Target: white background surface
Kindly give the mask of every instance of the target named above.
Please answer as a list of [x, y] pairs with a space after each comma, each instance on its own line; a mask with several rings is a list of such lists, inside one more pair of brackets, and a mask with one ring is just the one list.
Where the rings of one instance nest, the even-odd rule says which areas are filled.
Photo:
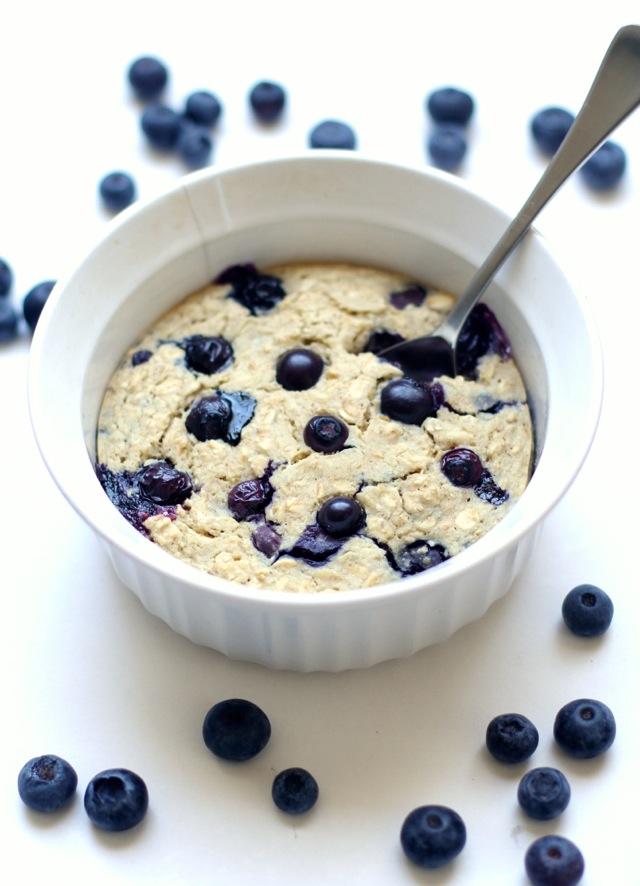
[[[585, 854], [587, 886], [637, 884], [638, 696], [638, 443], [632, 375], [638, 371], [640, 182], [640, 114], [614, 135], [628, 152], [628, 175], [616, 193], [596, 197], [575, 177], [544, 212], [537, 226], [559, 252], [569, 276], [591, 301], [602, 337], [606, 376], [605, 403], [596, 441], [578, 480], [545, 525], [536, 554], [507, 597], [444, 644], [367, 671], [308, 675], [268, 671], [195, 646], [149, 615], [115, 577], [103, 549], [50, 481], [33, 442], [25, 399], [29, 338], [0, 347], [2, 551], [0, 822], [0, 878], [9, 884], [64, 880], [67, 884], [451, 884], [524, 886], [523, 852], [536, 836], [555, 831], [575, 840]], [[216, 140], [215, 163], [226, 164], [303, 150], [310, 127], [327, 116], [351, 123], [363, 153], [411, 163], [426, 163], [424, 96], [439, 85], [467, 88], [477, 99], [468, 159], [459, 175], [476, 190], [510, 212], [516, 212], [544, 167], [527, 133], [530, 115], [549, 103], [577, 110], [617, 27], [638, 21], [637, 4], [615, 0], [588, 8], [582, 3], [390, 3], [212, 2], [87, 4], [43, 1], [17, 4], [4, 18], [0, 71], [0, 253], [15, 269], [15, 304], [36, 282], [68, 273], [109, 224], [95, 193], [100, 176], [118, 167], [132, 172], [143, 200], [161, 194], [184, 171], [179, 161], [156, 156], [145, 147], [138, 128], [139, 110], [124, 81], [129, 62], [142, 53], [160, 55], [172, 70], [168, 99], [177, 106], [192, 89], [211, 89], [225, 105]], [[210, 705], [232, 695], [260, 703], [272, 721], [273, 739], [261, 755], [243, 766], [222, 765], [201, 743], [201, 722]], [[468, 845], [452, 866], [424, 873], [404, 860], [397, 838], [402, 820], [413, 807], [432, 802], [454, 806], [468, 825]], [[85, 817], [81, 793], [96, 771], [127, 765], [148, 783], [151, 807], [143, 826], [119, 836], [97, 832]], [[580, 696], [600, 697], [616, 714], [619, 735], [607, 756], [573, 763], [553, 747], [552, 720], [563, 703]], [[17, 797], [16, 775], [28, 757], [57, 752], [76, 766], [79, 794], [69, 811], [45, 819], [30, 813]], [[529, 766], [559, 766], [573, 785], [571, 806], [556, 822], [535, 823], [520, 813], [516, 800], [517, 781]], [[617, 606], [611, 631], [597, 641], [573, 639], [560, 623], [560, 604], [568, 589], [581, 582], [601, 584]], [[540, 728], [540, 746], [530, 762], [513, 770], [491, 762], [483, 746], [488, 720], [510, 709], [527, 714]], [[321, 798], [310, 816], [289, 820], [272, 807], [269, 788], [276, 772], [294, 764], [308, 767], [320, 782]], [[268, 130], [251, 122], [245, 96], [254, 82], [264, 78], [280, 81], [288, 91], [289, 108], [282, 122]]]

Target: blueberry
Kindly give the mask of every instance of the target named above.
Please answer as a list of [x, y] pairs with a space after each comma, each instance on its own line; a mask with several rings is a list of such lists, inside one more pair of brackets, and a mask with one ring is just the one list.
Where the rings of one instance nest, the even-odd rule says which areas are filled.
[[212, 336], [194, 335], [184, 339], [181, 344], [185, 351], [185, 362], [187, 367], [197, 372], [209, 375], [216, 373], [229, 366], [233, 360], [234, 354], [231, 344], [222, 336]]
[[78, 781], [77, 774], [73, 768], [67, 761], [56, 755], [43, 755], [29, 760], [21, 769], [18, 776], [18, 791], [21, 799], [30, 809], [40, 812], [53, 812], [59, 810], [69, 802], [75, 793]]
[[403, 377], [391, 381], [382, 389], [380, 399], [380, 411], [392, 419], [406, 424], [421, 425], [426, 418], [434, 416], [437, 412], [439, 405], [436, 401], [431, 387], [413, 379]]
[[475, 452], [466, 448], [457, 448], [445, 452], [441, 459], [441, 470], [452, 484], [459, 487], [472, 487], [481, 479], [483, 468], [482, 462]]
[[102, 771], [93, 777], [87, 787], [84, 797], [84, 805], [86, 813], [93, 824], [103, 830], [115, 832], [127, 830], [139, 824], [144, 818], [147, 812], [149, 801], [148, 791], [145, 783], [139, 775], [125, 768], [115, 768]]
[[528, 759], [534, 752], [538, 746], [539, 736], [538, 731], [533, 723], [525, 716], [515, 713], [507, 713], [496, 716], [492, 719], [487, 727], [485, 739], [487, 749], [495, 759], [503, 763], [512, 764], [520, 763]]
[[287, 390], [294, 391], [308, 390], [316, 384], [321, 377], [324, 367], [323, 359], [314, 351], [306, 348], [295, 348], [287, 351], [281, 355], [276, 364], [276, 381]]
[[530, 123], [530, 129], [534, 140], [538, 148], [545, 154], [551, 156], [556, 152], [574, 122], [574, 115], [564, 108], [551, 106], [542, 109], [533, 116]]
[[213, 141], [209, 130], [204, 126], [192, 123], [183, 123], [180, 128], [176, 144], [178, 155], [185, 164], [192, 169], [200, 168], [208, 164], [211, 158], [213, 147]]
[[498, 485], [490, 472], [483, 467], [479, 480], [473, 484], [474, 493], [481, 499], [495, 506], [499, 506], [505, 503], [509, 498], [509, 493]]
[[135, 472], [127, 471], [112, 471], [106, 465], [98, 464], [95, 468], [97, 478], [112, 503], [127, 521], [142, 534], [148, 534], [144, 524], [150, 516], [161, 515], [174, 519], [176, 512], [176, 504], [160, 501], [163, 491], [169, 499], [173, 496], [180, 498], [182, 493], [186, 493], [185, 486], [191, 482], [186, 475], [180, 475], [184, 478], [169, 477], [166, 484], [160, 483], [154, 487], [152, 481], [155, 470], [146, 477], [148, 494], [144, 494], [140, 484], [141, 478], [144, 486], [146, 472], [153, 466], [148, 466]]
[[166, 505], [176, 505], [181, 504], [194, 492], [191, 478], [187, 473], [179, 471], [169, 463], [165, 461], [158, 461], [142, 468], [137, 472], [136, 477], [141, 496], [146, 499], [157, 504]]
[[184, 113], [187, 118], [193, 122], [202, 126], [213, 127], [218, 121], [222, 112], [222, 106], [217, 96], [208, 91], [200, 90], [191, 93], [187, 96]]
[[282, 812], [295, 815], [306, 813], [315, 805], [319, 795], [319, 790], [317, 782], [313, 776], [305, 769], [297, 767], [293, 767], [282, 771], [276, 775], [272, 785], [272, 797], [275, 804]]
[[221, 439], [230, 445], [235, 446], [240, 442], [242, 429], [252, 419], [256, 404], [255, 398], [244, 392], [235, 392], [231, 393], [217, 391], [194, 402], [188, 414], [185, 423], [187, 430], [191, 433], [201, 442], [214, 439]]
[[23, 300], [23, 314], [26, 322], [31, 331], [34, 331], [45, 304], [51, 292], [55, 285], [56, 281], [52, 280], [48, 280], [40, 283], [33, 287], [26, 295]]
[[13, 282], [13, 272], [9, 264], [4, 259], [0, 258], [0, 297], [6, 296], [10, 293]]
[[418, 307], [423, 304], [426, 296], [426, 289], [419, 284], [412, 284], [403, 290], [391, 293], [390, 298], [390, 304], [395, 308], [399, 310], [403, 310], [410, 306]]
[[319, 525], [330, 535], [337, 538], [345, 537], [354, 534], [364, 523], [364, 510], [357, 500], [348, 496], [338, 496], [325, 501], [319, 510], [317, 518]]
[[430, 159], [437, 168], [450, 172], [456, 171], [460, 166], [467, 152], [468, 147], [466, 137], [457, 127], [440, 125], [433, 130], [428, 139], [427, 148]]
[[608, 140], [599, 147], [580, 168], [579, 173], [587, 185], [592, 189], [598, 191], [610, 190], [618, 184], [626, 170], [626, 153], [620, 145], [612, 141]]
[[474, 308], [464, 325], [459, 338], [456, 352], [457, 360], [457, 367], [459, 374], [470, 377], [474, 376], [479, 358], [488, 353], [496, 353], [503, 359], [508, 359], [511, 355], [511, 345], [505, 333], [491, 309], [483, 303], [479, 303]]
[[128, 70], [128, 80], [138, 98], [146, 101], [156, 98], [162, 93], [168, 81], [168, 70], [165, 64], [158, 58], [150, 56], [143, 56], [133, 61]]
[[427, 112], [436, 123], [452, 123], [464, 126], [469, 122], [474, 111], [475, 104], [471, 94], [456, 87], [449, 86], [440, 88], [430, 93], [427, 98], [426, 105]]
[[249, 103], [256, 117], [263, 123], [271, 123], [276, 121], [282, 114], [286, 101], [286, 94], [282, 86], [276, 83], [269, 81], [261, 81], [254, 85], [250, 91], [249, 96]]
[[264, 513], [273, 496], [274, 491], [267, 477], [260, 477], [241, 481], [230, 490], [227, 500], [229, 509], [236, 520], [241, 521]]
[[129, 206], [135, 199], [136, 188], [133, 179], [128, 173], [121, 171], [114, 171], [104, 176], [99, 183], [99, 194], [105, 206], [113, 212], [117, 212]]
[[317, 522], [306, 527], [293, 545], [287, 549], [283, 553], [291, 557], [303, 560], [310, 565], [316, 566], [325, 562], [339, 551], [344, 543], [344, 538], [338, 538], [327, 533]]
[[388, 552], [387, 558], [393, 568], [400, 572], [404, 577], [422, 572], [440, 564], [448, 559], [448, 555], [445, 549], [439, 544], [432, 544], [423, 539], [419, 539], [407, 545], [395, 556]]
[[248, 309], [253, 316], [272, 309], [282, 300], [286, 294], [281, 281], [273, 275], [259, 273], [252, 263], [247, 264], [230, 266], [217, 276], [214, 282], [218, 284], [229, 284], [232, 288], [228, 296], [232, 298]]
[[313, 416], [306, 424], [303, 434], [304, 441], [313, 451], [328, 453], [333, 453], [343, 449], [349, 433], [348, 427], [337, 417], [325, 414]]
[[462, 819], [457, 812], [447, 807], [438, 805], [429, 805], [416, 808], [407, 816], [401, 827], [400, 839], [403, 850], [410, 861], [423, 868], [430, 869], [438, 868], [452, 861], [462, 850], [466, 842], [466, 828]]
[[171, 151], [176, 147], [181, 128], [181, 119], [178, 113], [166, 105], [154, 103], [149, 105], [144, 109], [140, 121], [141, 128], [149, 143], [156, 149], [162, 151]]
[[584, 698], [572, 701], [563, 706], [556, 716], [553, 729], [554, 737], [560, 748], [571, 757], [579, 759], [587, 759], [601, 755], [609, 749], [614, 741], [616, 733], [616, 725], [613, 713], [607, 705], [597, 700]]
[[309, 135], [309, 147], [317, 149], [331, 149], [354, 150], [356, 146], [356, 138], [354, 130], [347, 124], [337, 120], [330, 119], [319, 122], [312, 130]]
[[573, 842], [561, 836], [553, 835], [545, 835], [534, 841], [528, 848], [525, 854], [525, 869], [532, 886], [576, 886], [581, 879], [585, 868], [584, 859], [581, 852]]
[[133, 353], [131, 357], [131, 365], [136, 366], [140, 365], [149, 361], [153, 355], [152, 351], [146, 349], [142, 349]]
[[216, 703], [206, 714], [203, 725], [203, 739], [205, 744], [213, 754], [225, 760], [239, 762], [251, 759], [264, 749], [270, 739], [271, 731], [270, 721], [264, 712], [254, 703], [243, 699], [233, 698]]
[[260, 523], [252, 533], [251, 538], [252, 543], [257, 550], [269, 558], [275, 555], [281, 546], [282, 539], [278, 532], [268, 523]]
[[5, 343], [14, 340], [18, 334], [18, 314], [7, 298], [0, 298], [0, 343]]
[[386, 330], [374, 330], [369, 336], [363, 348], [363, 352], [369, 352], [374, 354], [378, 354], [382, 351], [404, 341], [404, 337], [398, 333], [396, 333]]
[[523, 811], [531, 818], [542, 821], [549, 820], [558, 816], [566, 809], [569, 803], [571, 794], [570, 785], [563, 773], [557, 769], [549, 767], [540, 767], [529, 771], [521, 778], [518, 786], [517, 795], [518, 802]]
[[602, 635], [610, 626], [613, 616], [614, 608], [610, 597], [605, 591], [595, 585], [587, 584], [582, 584], [573, 588], [566, 596], [562, 604], [562, 617], [569, 630], [574, 634], [584, 637], [593, 637]]

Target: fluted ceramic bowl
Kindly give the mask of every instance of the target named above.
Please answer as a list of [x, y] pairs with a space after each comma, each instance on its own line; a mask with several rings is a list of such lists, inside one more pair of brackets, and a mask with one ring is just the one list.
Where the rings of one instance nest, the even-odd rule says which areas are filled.
[[29, 395], [33, 427], [42, 456], [61, 492], [104, 542], [119, 579], [137, 595], [147, 609], [182, 634], [234, 658], [300, 671], [358, 668], [407, 655], [446, 638], [463, 625], [479, 617], [507, 591], [533, 549], [543, 520], [571, 485], [590, 447], [600, 412], [602, 386], [600, 345], [586, 300], [572, 288], [542, 236], [530, 232], [485, 295], [507, 333], [527, 387], [535, 427], [536, 459], [534, 474], [520, 501], [486, 536], [455, 557], [431, 570], [378, 587], [312, 595], [248, 588], [195, 569], [168, 554], [131, 527], [106, 496], [94, 474], [96, 421], [107, 382], [123, 355], [150, 324], [179, 300], [210, 282], [225, 266], [250, 261], [260, 266], [295, 260], [336, 260], [387, 266], [457, 294], [508, 224], [506, 215], [446, 174], [367, 159], [355, 153], [315, 151], [300, 156], [194, 173], [157, 200], [125, 210], [69, 279], [58, 282], [40, 318], [32, 344]]

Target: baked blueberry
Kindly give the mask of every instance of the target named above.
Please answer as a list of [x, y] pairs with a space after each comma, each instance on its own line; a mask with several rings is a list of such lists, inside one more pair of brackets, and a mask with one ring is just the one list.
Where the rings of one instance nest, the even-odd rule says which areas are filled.
[[136, 366], [141, 365], [149, 361], [153, 355], [153, 352], [147, 349], [142, 349], [133, 353], [131, 357], [131, 365]]
[[438, 168], [450, 172], [456, 171], [460, 166], [467, 152], [467, 140], [464, 134], [460, 129], [450, 125], [437, 125], [428, 137], [427, 150], [432, 163]]
[[505, 503], [509, 498], [509, 493], [498, 485], [490, 472], [485, 468], [483, 468], [480, 478], [473, 486], [474, 492], [479, 498], [495, 506], [499, 506]]
[[597, 191], [604, 191], [609, 190], [616, 186], [623, 176], [626, 169], [626, 154], [624, 150], [618, 143], [608, 140], [603, 143], [587, 160], [579, 169], [579, 173], [590, 188]]
[[216, 373], [229, 366], [233, 360], [234, 354], [231, 344], [222, 336], [214, 336], [194, 335], [183, 339], [181, 344], [185, 352], [185, 363], [191, 370], [209, 375]]
[[257, 119], [264, 123], [273, 123], [282, 115], [286, 101], [286, 95], [285, 91], [281, 85], [277, 83], [269, 81], [262, 81], [255, 84], [250, 91], [249, 96], [249, 103]]
[[[96, 474], [103, 489], [113, 504], [130, 524], [144, 535], [148, 533], [143, 523], [151, 516], [162, 515], [174, 520], [176, 513], [176, 506], [186, 500], [186, 488], [192, 484], [187, 474], [177, 476], [168, 475], [166, 485], [161, 482], [155, 487], [151, 481], [154, 476], [158, 479], [155, 465], [160, 464], [170, 467], [166, 462], [159, 462], [135, 472], [127, 471], [113, 471], [103, 464], [96, 465]], [[155, 499], [142, 493], [140, 482], [146, 471], [150, 472], [148, 487]], [[171, 503], [159, 500], [162, 494], [182, 500], [176, 503]]]
[[143, 111], [140, 122], [141, 128], [149, 143], [155, 149], [166, 152], [172, 150], [176, 147], [181, 127], [181, 119], [179, 114], [171, 108], [163, 104], [155, 103], [147, 106]]
[[314, 351], [307, 348], [295, 348], [287, 351], [281, 355], [276, 364], [276, 380], [285, 390], [300, 391], [309, 389], [315, 385], [321, 377], [324, 367], [324, 360]]
[[531, 757], [538, 745], [539, 735], [537, 728], [527, 717], [517, 713], [506, 713], [494, 717], [487, 726], [485, 741], [487, 749], [494, 758], [502, 763], [513, 764], [521, 763]]
[[383, 414], [397, 421], [408, 424], [421, 425], [426, 418], [434, 416], [440, 405], [435, 397], [431, 386], [407, 377], [402, 377], [391, 381], [382, 389], [380, 399], [380, 409]]
[[349, 430], [345, 423], [335, 416], [329, 415], [315, 415], [308, 421], [303, 433], [304, 442], [314, 451], [326, 453], [333, 453], [343, 449], [349, 434]]
[[600, 588], [591, 584], [580, 584], [572, 589], [566, 596], [562, 604], [562, 617], [568, 629], [574, 634], [584, 637], [593, 637], [602, 635], [610, 626], [613, 616], [614, 609], [612, 601], [608, 594]]
[[390, 303], [395, 309], [403, 310], [410, 306], [417, 307], [423, 304], [426, 297], [426, 289], [419, 284], [415, 283], [410, 285], [405, 289], [391, 293], [390, 298]]
[[461, 447], [444, 453], [440, 463], [442, 472], [453, 485], [460, 487], [472, 487], [481, 479], [483, 471], [482, 461], [475, 452], [467, 448]]
[[114, 171], [104, 176], [99, 183], [99, 194], [104, 205], [112, 212], [118, 212], [127, 207], [134, 202], [136, 191], [134, 180], [129, 174], [123, 171]]
[[25, 296], [23, 300], [23, 316], [30, 330], [34, 331], [45, 304], [49, 296], [55, 285], [56, 280], [48, 280], [41, 282], [33, 287]]
[[319, 525], [330, 535], [337, 538], [342, 538], [353, 534], [361, 528], [365, 519], [364, 509], [356, 499], [349, 496], [336, 496], [324, 502], [318, 512], [317, 519]]
[[18, 313], [7, 298], [0, 298], [0, 343], [5, 343], [11, 341], [17, 337], [18, 333]]
[[157, 504], [166, 505], [175, 505], [182, 504], [193, 492], [192, 479], [187, 473], [179, 471], [167, 461], [159, 461], [143, 467], [137, 472], [136, 477], [141, 496], [146, 499]]
[[222, 112], [222, 106], [220, 101], [217, 96], [208, 91], [202, 90], [198, 90], [188, 94], [185, 104], [185, 117], [195, 123], [203, 126], [212, 127], [216, 124], [220, 117]]
[[559, 770], [551, 767], [541, 767], [528, 771], [520, 780], [517, 791], [518, 802], [523, 811], [531, 818], [542, 821], [556, 818], [567, 808], [571, 795], [570, 785], [563, 773]]
[[363, 352], [369, 352], [377, 355], [382, 351], [404, 341], [404, 337], [400, 334], [385, 330], [374, 330], [369, 336], [363, 348]]
[[21, 799], [31, 809], [40, 812], [54, 812], [65, 806], [71, 799], [75, 793], [78, 782], [78, 777], [73, 767], [64, 759], [56, 755], [44, 755], [30, 759], [23, 767], [18, 774], [18, 791]]
[[239, 762], [251, 759], [264, 749], [271, 737], [271, 726], [268, 717], [255, 703], [240, 698], [232, 698], [217, 703], [206, 714], [203, 724], [203, 739], [205, 744], [213, 754], [225, 760]]
[[246, 520], [264, 513], [273, 496], [274, 491], [267, 477], [263, 476], [249, 479], [240, 482], [233, 487], [228, 494], [228, 507], [235, 519], [239, 521]]
[[168, 81], [168, 70], [166, 66], [160, 59], [150, 56], [143, 56], [133, 61], [128, 70], [128, 80], [136, 95], [140, 99], [146, 101], [156, 98], [162, 93]]
[[249, 310], [252, 315], [256, 315], [272, 309], [282, 300], [286, 294], [281, 281], [273, 275], [259, 273], [254, 264], [247, 264], [230, 266], [217, 276], [214, 282], [218, 284], [229, 284], [232, 288], [228, 297], [232, 298]]
[[282, 771], [276, 775], [272, 784], [272, 797], [275, 804], [281, 811], [294, 815], [306, 813], [315, 805], [319, 795], [319, 788], [316, 780], [307, 770], [299, 767], [293, 767]]
[[524, 860], [526, 872], [532, 886], [576, 886], [581, 879], [584, 872], [585, 866], [583, 855], [575, 844], [566, 838], [558, 835], [545, 835], [534, 841], [527, 849]]
[[306, 527], [295, 543], [282, 553], [291, 557], [303, 560], [313, 567], [325, 562], [340, 550], [345, 540], [343, 536], [339, 538], [326, 532], [317, 522]]
[[464, 126], [469, 122], [473, 114], [475, 105], [473, 98], [468, 92], [456, 87], [450, 86], [436, 89], [427, 96], [426, 109], [432, 120], [438, 123], [452, 123]]
[[448, 559], [448, 555], [445, 549], [440, 544], [432, 544], [425, 540], [421, 539], [413, 542], [404, 547], [395, 557], [391, 552], [387, 552], [387, 558], [393, 568], [400, 572], [404, 577], [421, 572], [438, 565]]
[[551, 156], [556, 152], [574, 122], [574, 115], [566, 109], [554, 106], [550, 106], [540, 110], [531, 118], [530, 128], [535, 144], [544, 154]]
[[269, 558], [274, 556], [280, 548], [282, 542], [282, 538], [275, 528], [268, 523], [264, 522], [258, 524], [251, 534], [251, 539], [252, 543], [257, 550]]
[[356, 138], [354, 130], [347, 124], [339, 120], [328, 119], [321, 122], [314, 126], [309, 135], [309, 144], [311, 148], [320, 149], [331, 149], [354, 150], [356, 146]]
[[582, 698], [568, 703], [562, 707], [556, 716], [553, 729], [554, 738], [561, 749], [571, 757], [579, 759], [587, 759], [601, 755], [609, 749], [615, 740], [616, 726], [614, 715], [608, 706], [602, 702], [594, 699]]
[[185, 423], [187, 430], [191, 433], [201, 442], [214, 439], [221, 439], [230, 445], [235, 446], [240, 442], [242, 429], [252, 418], [255, 412], [256, 400], [250, 394], [243, 392], [225, 392], [217, 391], [194, 402], [186, 418]]
[[204, 126], [187, 121], [182, 121], [176, 143], [177, 153], [181, 160], [191, 169], [201, 168], [209, 163], [213, 149], [213, 141], [209, 129]]
[[503, 359], [508, 359], [511, 355], [511, 345], [505, 333], [491, 309], [482, 302], [474, 307], [461, 332], [456, 350], [458, 374], [471, 378], [475, 377], [478, 360], [488, 353], [495, 353]]
[[6, 296], [10, 293], [13, 282], [13, 272], [11, 267], [4, 259], [0, 258], [0, 297]]
[[147, 813], [149, 802], [148, 790], [142, 778], [131, 770], [123, 768], [114, 768], [102, 771], [93, 777], [87, 787], [84, 797], [84, 808], [92, 823], [99, 828], [108, 831], [117, 832], [128, 830], [141, 822]]
[[415, 808], [405, 819], [401, 828], [400, 839], [403, 850], [410, 861], [423, 868], [430, 869], [438, 868], [452, 861], [462, 850], [466, 842], [466, 828], [460, 815], [451, 808], [439, 805], [429, 805]]

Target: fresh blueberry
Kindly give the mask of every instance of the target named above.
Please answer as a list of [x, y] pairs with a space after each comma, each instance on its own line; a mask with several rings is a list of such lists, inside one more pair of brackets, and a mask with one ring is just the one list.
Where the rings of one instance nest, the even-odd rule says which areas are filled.
[[232, 289], [228, 296], [238, 302], [249, 310], [252, 315], [256, 315], [272, 309], [282, 300], [286, 294], [281, 281], [273, 275], [259, 273], [254, 264], [249, 263], [241, 265], [234, 265], [227, 268], [213, 281], [217, 284], [230, 284]]
[[479, 303], [474, 308], [464, 325], [459, 338], [456, 352], [458, 373], [467, 377], [474, 377], [479, 359], [487, 353], [495, 353], [503, 359], [508, 359], [511, 355], [511, 345], [505, 333], [491, 309], [483, 303]]
[[534, 752], [538, 746], [539, 736], [538, 731], [533, 723], [525, 716], [515, 713], [507, 713], [496, 716], [492, 719], [487, 727], [485, 740], [487, 749], [495, 759], [503, 763], [512, 764], [520, 763], [528, 759]]
[[233, 360], [234, 354], [231, 344], [222, 336], [205, 336], [197, 334], [184, 339], [181, 344], [185, 351], [185, 362], [187, 367], [197, 372], [209, 375], [216, 373], [229, 366]]
[[403, 850], [411, 862], [425, 869], [438, 868], [452, 861], [462, 850], [466, 842], [466, 828], [460, 815], [452, 809], [438, 805], [429, 805], [416, 808], [407, 816], [401, 827], [400, 839]]
[[272, 797], [275, 804], [281, 811], [294, 815], [306, 813], [315, 805], [319, 795], [319, 790], [317, 782], [313, 776], [305, 769], [297, 767], [293, 767], [282, 771], [275, 778], [272, 785]]
[[605, 591], [595, 585], [587, 584], [582, 584], [573, 588], [566, 596], [562, 604], [562, 617], [569, 630], [574, 634], [584, 637], [593, 637], [602, 635], [609, 627], [613, 617], [614, 607], [611, 599]]
[[304, 442], [312, 449], [318, 452], [333, 453], [343, 449], [349, 434], [349, 428], [339, 419], [333, 415], [314, 415], [306, 424], [303, 434]]
[[213, 127], [218, 121], [222, 112], [222, 106], [217, 96], [207, 91], [200, 90], [192, 92], [188, 95], [185, 103], [185, 116], [194, 123], [204, 126]]
[[249, 96], [249, 103], [257, 119], [264, 123], [271, 123], [276, 121], [282, 114], [286, 101], [286, 93], [282, 86], [276, 83], [269, 81], [261, 81], [254, 85], [250, 91]]
[[307, 390], [314, 386], [321, 377], [324, 367], [323, 359], [314, 351], [306, 348], [295, 348], [287, 351], [281, 355], [276, 364], [276, 380], [284, 389], [292, 391], [300, 391]]
[[114, 171], [104, 176], [99, 183], [99, 194], [104, 204], [110, 211], [117, 212], [129, 206], [135, 200], [136, 190], [134, 180], [128, 173], [121, 171]]
[[380, 399], [380, 411], [394, 420], [407, 424], [420, 425], [429, 417], [435, 416], [440, 405], [435, 397], [431, 386], [407, 377], [393, 379], [382, 389]]
[[571, 795], [570, 785], [563, 773], [557, 769], [549, 767], [541, 767], [528, 771], [521, 779], [518, 786], [517, 795], [518, 802], [523, 811], [531, 818], [542, 821], [552, 819], [560, 815], [568, 806]]
[[40, 812], [53, 812], [59, 810], [69, 802], [75, 793], [78, 782], [77, 774], [71, 765], [65, 760], [56, 755], [43, 755], [29, 760], [21, 769], [18, 776], [18, 791], [21, 799], [30, 809]]
[[146, 101], [156, 98], [162, 93], [168, 81], [168, 69], [162, 61], [155, 57], [143, 56], [133, 61], [128, 70], [128, 80], [136, 95], [140, 99]]
[[203, 725], [203, 739], [205, 744], [213, 754], [225, 760], [239, 762], [251, 759], [264, 749], [270, 739], [271, 727], [268, 717], [255, 703], [243, 699], [233, 698], [216, 703], [206, 714]]
[[574, 122], [574, 115], [564, 108], [551, 106], [542, 109], [533, 116], [530, 123], [530, 128], [535, 144], [544, 154], [551, 156], [556, 152]]
[[133, 353], [131, 357], [131, 365], [136, 366], [140, 365], [149, 361], [153, 355], [152, 351], [146, 349], [142, 349]]
[[155, 103], [147, 106], [143, 111], [140, 121], [141, 129], [151, 146], [158, 150], [167, 152], [172, 150], [176, 147], [181, 128], [181, 116], [171, 108], [163, 104]]
[[447, 478], [454, 486], [463, 487], [473, 487], [481, 478], [483, 471], [482, 461], [474, 451], [461, 447], [445, 452], [441, 459], [441, 470]]
[[198, 169], [208, 164], [211, 158], [213, 147], [213, 141], [209, 129], [204, 126], [188, 122], [181, 125], [176, 144], [178, 156], [190, 169]]
[[176, 505], [181, 504], [194, 492], [191, 478], [187, 473], [179, 471], [169, 463], [165, 461], [158, 461], [143, 467], [137, 472], [136, 477], [141, 496], [148, 501], [162, 505]]
[[242, 481], [236, 484], [230, 491], [227, 499], [229, 509], [236, 520], [243, 521], [264, 513], [273, 496], [274, 491], [267, 476], [263, 476]]
[[4, 259], [0, 258], [0, 297], [6, 296], [10, 293], [13, 282], [13, 272], [9, 264]]
[[354, 150], [356, 146], [356, 138], [354, 130], [347, 124], [339, 120], [328, 119], [321, 122], [314, 126], [309, 135], [309, 144], [311, 148], [320, 149], [331, 149]]
[[475, 104], [471, 95], [465, 91], [455, 87], [450, 86], [440, 88], [430, 93], [427, 98], [426, 109], [432, 120], [438, 123], [452, 123], [464, 126], [469, 122], [474, 111]]
[[448, 559], [448, 555], [445, 549], [439, 544], [432, 544], [420, 538], [404, 547], [396, 556], [387, 551], [387, 558], [391, 566], [405, 577], [419, 573], [440, 564]]
[[467, 152], [468, 145], [466, 137], [458, 128], [448, 125], [437, 125], [428, 137], [427, 148], [430, 159], [437, 168], [450, 172], [456, 171], [460, 166]]
[[114, 768], [102, 771], [93, 777], [87, 787], [84, 797], [84, 805], [86, 813], [93, 824], [103, 830], [115, 832], [127, 830], [139, 824], [145, 817], [149, 803], [148, 791], [145, 783], [139, 775], [125, 768]]
[[390, 298], [390, 304], [395, 308], [399, 310], [403, 310], [410, 306], [417, 307], [423, 304], [426, 296], [426, 289], [419, 284], [414, 283], [403, 290], [391, 293]]
[[609, 749], [614, 741], [616, 733], [616, 723], [613, 713], [607, 705], [598, 700], [583, 698], [568, 703], [562, 707], [556, 716], [553, 731], [555, 740], [562, 750], [573, 758], [586, 759], [601, 755]]
[[34, 331], [45, 304], [56, 282], [55, 280], [48, 280], [40, 283], [33, 287], [26, 295], [23, 300], [23, 313], [25, 321], [32, 332]]
[[317, 519], [319, 525], [330, 535], [337, 538], [341, 538], [354, 534], [363, 524], [365, 515], [362, 507], [357, 500], [349, 496], [338, 496], [325, 501], [318, 512]]
[[256, 401], [250, 394], [243, 392], [236, 392], [232, 393], [217, 391], [194, 402], [188, 414], [185, 423], [187, 430], [191, 433], [201, 442], [214, 439], [221, 439], [230, 445], [235, 446], [240, 442], [242, 429], [253, 417], [255, 411]]
[[615, 142], [608, 140], [599, 147], [580, 168], [579, 173], [585, 182], [594, 191], [605, 191], [614, 188], [622, 178], [627, 165], [626, 154], [623, 148]]
[[584, 859], [581, 852], [574, 843], [564, 837], [555, 835], [545, 835], [534, 841], [528, 848], [525, 854], [525, 869], [532, 886], [576, 886], [581, 879], [585, 868]]
[[14, 340], [18, 334], [18, 313], [8, 299], [2, 297], [0, 300], [0, 343], [5, 343]]

